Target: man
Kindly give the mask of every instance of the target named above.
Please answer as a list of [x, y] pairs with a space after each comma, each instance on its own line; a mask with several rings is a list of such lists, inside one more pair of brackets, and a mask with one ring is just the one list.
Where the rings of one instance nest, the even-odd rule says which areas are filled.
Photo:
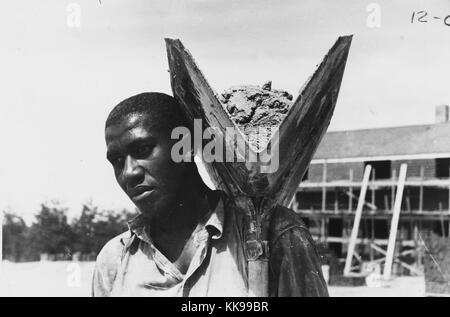
[[[171, 148], [178, 140], [171, 140], [171, 131], [178, 126], [189, 126], [175, 98], [159, 93], [143, 93], [124, 100], [113, 109], [106, 122], [105, 133], [108, 160], [113, 166], [116, 179], [121, 187], [139, 209], [140, 215], [129, 222], [129, 230], [108, 242], [98, 255], [93, 280], [93, 296], [248, 296], [247, 265], [244, 250], [244, 240], [245, 224], [243, 214], [222, 192], [210, 190], [202, 181], [194, 162], [175, 163], [171, 157]], [[271, 224], [269, 292], [271, 296], [328, 296], [327, 289], [322, 276], [320, 262], [311, 237], [307, 229], [294, 212], [281, 207], [274, 210]]]

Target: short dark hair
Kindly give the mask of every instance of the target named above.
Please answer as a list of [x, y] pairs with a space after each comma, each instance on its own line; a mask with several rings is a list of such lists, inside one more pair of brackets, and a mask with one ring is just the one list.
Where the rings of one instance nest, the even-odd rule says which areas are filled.
[[165, 132], [169, 131], [178, 126], [189, 126], [186, 118], [179, 104], [175, 98], [167, 94], [155, 92], [145, 92], [125, 99], [113, 108], [108, 117], [105, 124], [105, 129], [109, 126], [118, 123], [125, 118], [135, 114], [147, 114], [152, 122], [152, 127]]

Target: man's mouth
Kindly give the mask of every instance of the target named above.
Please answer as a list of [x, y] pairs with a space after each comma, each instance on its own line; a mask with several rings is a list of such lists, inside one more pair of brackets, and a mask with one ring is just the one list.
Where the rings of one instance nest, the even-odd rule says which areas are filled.
[[129, 191], [129, 196], [134, 202], [138, 202], [145, 199], [152, 194], [155, 190], [155, 188], [154, 187], [146, 186], [138, 186]]

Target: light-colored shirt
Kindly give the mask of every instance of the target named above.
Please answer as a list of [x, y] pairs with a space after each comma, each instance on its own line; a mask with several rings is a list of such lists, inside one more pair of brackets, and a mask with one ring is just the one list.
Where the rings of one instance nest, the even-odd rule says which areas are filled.
[[112, 239], [106, 244], [98, 255], [93, 277], [92, 292], [94, 296], [222, 296], [226, 297], [239, 296], [248, 296], [247, 271], [247, 264], [244, 251], [243, 216], [233, 205], [228, 203], [226, 197], [221, 197], [215, 209], [208, 214], [206, 222], [202, 229], [195, 233], [194, 240], [196, 250], [186, 274], [182, 274], [154, 245], [148, 233], [148, 227], [141, 215], [130, 222], [128, 231]]

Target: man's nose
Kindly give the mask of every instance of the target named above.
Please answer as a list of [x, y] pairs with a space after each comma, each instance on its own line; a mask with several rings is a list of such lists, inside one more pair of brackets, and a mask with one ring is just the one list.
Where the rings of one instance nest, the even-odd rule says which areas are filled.
[[125, 183], [129, 186], [127, 187], [132, 187], [142, 182], [142, 178], [144, 177], [144, 171], [136, 159], [129, 155], [128, 155], [125, 160], [124, 165], [122, 176], [123, 176]]

